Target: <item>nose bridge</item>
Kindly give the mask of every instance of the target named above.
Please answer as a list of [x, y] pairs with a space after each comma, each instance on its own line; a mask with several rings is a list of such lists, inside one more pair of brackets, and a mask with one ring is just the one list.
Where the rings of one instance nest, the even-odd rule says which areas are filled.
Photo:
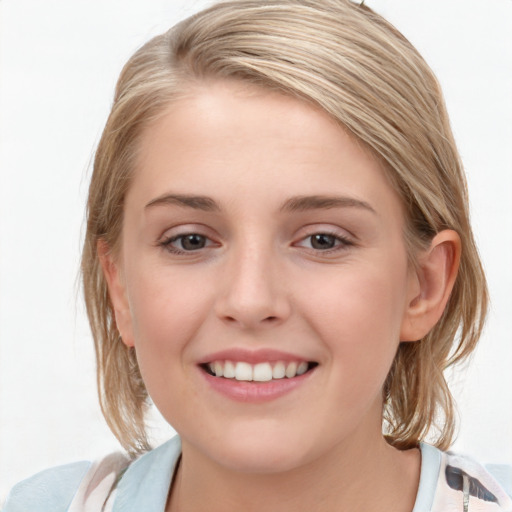
[[264, 324], [277, 323], [287, 317], [290, 309], [287, 297], [286, 289], [282, 280], [283, 274], [279, 272], [280, 260], [270, 241], [262, 241], [255, 237], [246, 237], [243, 241], [233, 247], [225, 263], [226, 267], [223, 276], [223, 293], [218, 297], [217, 310], [218, 315], [224, 319], [236, 323], [245, 328], [253, 328]]

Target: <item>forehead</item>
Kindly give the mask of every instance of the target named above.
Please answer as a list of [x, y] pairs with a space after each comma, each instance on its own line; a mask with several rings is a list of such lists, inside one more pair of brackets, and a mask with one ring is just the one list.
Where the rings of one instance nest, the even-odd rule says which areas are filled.
[[362, 145], [325, 112], [298, 99], [241, 82], [217, 81], [193, 86], [188, 95], [172, 103], [157, 121], [146, 128], [141, 138], [137, 164], [130, 194], [143, 195], [149, 200], [168, 190], [179, 193], [213, 194], [228, 202], [235, 195], [243, 195], [264, 188], [270, 205], [272, 197], [281, 198], [285, 195], [294, 196], [308, 194], [326, 195], [334, 192], [347, 194], [357, 199], [386, 203], [383, 207], [400, 207], [400, 201], [390, 185], [380, 162]]

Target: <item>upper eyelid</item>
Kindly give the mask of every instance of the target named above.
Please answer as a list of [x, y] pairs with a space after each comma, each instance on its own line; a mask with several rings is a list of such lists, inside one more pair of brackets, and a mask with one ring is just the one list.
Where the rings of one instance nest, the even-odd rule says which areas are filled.
[[205, 225], [192, 223], [190, 224], [179, 224], [175, 226], [171, 226], [166, 228], [159, 237], [160, 240], [166, 238], [170, 238], [184, 236], [192, 234], [196, 234], [210, 238], [212, 237], [212, 229]]
[[330, 224], [324, 223], [317, 223], [304, 226], [297, 231], [296, 239], [303, 239], [316, 234], [326, 234], [337, 237], [343, 239], [357, 240], [357, 236], [353, 233], [347, 229], [342, 227]]

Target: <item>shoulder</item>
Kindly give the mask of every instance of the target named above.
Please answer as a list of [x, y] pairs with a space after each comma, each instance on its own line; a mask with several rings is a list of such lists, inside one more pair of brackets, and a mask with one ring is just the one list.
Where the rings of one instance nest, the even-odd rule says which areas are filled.
[[8, 496], [2, 512], [58, 512], [67, 510], [82, 480], [92, 465], [92, 462], [82, 461], [45, 470], [17, 484], [13, 488]]
[[431, 446], [425, 444], [422, 448], [422, 453], [429, 462], [429, 468], [422, 467], [422, 477], [429, 477], [432, 494], [431, 508], [432, 512], [443, 512], [449, 510], [476, 510], [484, 512], [512, 512], [512, 466], [502, 465], [493, 465], [485, 466], [476, 461], [471, 457], [450, 452], [442, 452]]
[[93, 462], [79, 462], [46, 470], [35, 475], [19, 483], [13, 488], [8, 496], [2, 512], [76, 512], [86, 510], [110, 510], [126, 512], [134, 512], [164, 509], [168, 490], [181, 453], [181, 442], [177, 436], [166, 443], [134, 460], [121, 453], [113, 453]]
[[485, 467], [487, 471], [491, 474], [502, 487], [505, 492], [512, 498], [512, 465], [498, 464], [486, 464]]

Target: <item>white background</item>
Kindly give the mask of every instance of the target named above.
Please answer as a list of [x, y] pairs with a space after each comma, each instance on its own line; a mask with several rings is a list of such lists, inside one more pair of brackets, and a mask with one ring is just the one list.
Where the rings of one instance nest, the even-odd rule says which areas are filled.
[[[96, 402], [92, 344], [77, 284], [79, 254], [90, 161], [108, 111], [117, 75], [126, 59], [140, 44], [208, 2], [203, 1], [167, 0], [0, 0], [1, 39], [0, 44], [1, 95], [0, 182], [0, 503], [8, 488], [21, 478], [50, 465], [94, 457], [118, 447], [105, 425]], [[493, 304], [487, 329], [469, 371], [457, 373], [453, 388], [459, 404], [462, 427], [455, 448], [487, 462], [512, 462], [512, 148], [512, 0], [367, 0], [368, 4], [390, 19], [418, 47], [434, 69], [443, 85], [456, 136], [468, 175], [474, 227], [488, 275]], [[154, 435], [158, 441], [171, 434], [157, 422]]]

